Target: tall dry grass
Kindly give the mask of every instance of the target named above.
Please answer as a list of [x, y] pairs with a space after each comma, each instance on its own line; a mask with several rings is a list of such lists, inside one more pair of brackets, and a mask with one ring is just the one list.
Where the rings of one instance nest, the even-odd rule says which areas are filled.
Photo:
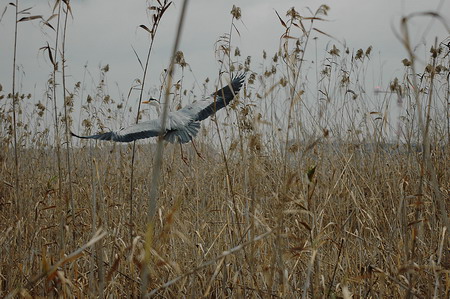
[[[101, 78], [95, 90], [82, 97], [83, 83], [76, 83], [71, 93], [64, 75], [64, 44], [69, 1], [57, 2], [61, 21], [58, 26], [62, 50], [45, 46], [51, 64], [48, 99], [37, 99], [33, 111], [26, 110], [24, 99], [31, 97], [23, 93], [8, 93], [5, 87], [0, 88], [0, 211], [1, 223], [0, 296], [5, 297], [187, 297], [265, 297], [310, 298], [389, 297], [448, 298], [450, 293], [448, 223], [450, 181], [449, 120], [447, 108], [449, 101], [449, 46], [438, 42], [433, 46], [427, 68], [419, 70], [405, 27], [400, 36], [409, 56], [403, 61], [405, 73], [401, 79], [393, 78], [385, 93], [365, 93], [364, 76], [370, 63], [371, 47], [353, 52], [339, 44], [328, 49], [314, 71], [318, 79], [314, 84], [307, 79], [304, 56], [311, 47], [311, 34], [325, 35], [319, 28], [329, 9], [324, 5], [307, 17], [292, 9], [278, 17], [285, 32], [280, 39], [280, 50], [271, 57], [264, 52], [262, 69], [254, 68], [250, 57], [242, 61], [240, 51], [232, 45], [232, 36], [239, 33], [237, 21], [242, 17], [239, 7], [233, 7], [229, 31], [216, 44], [216, 55], [226, 73], [247, 71], [247, 82], [236, 101], [210, 121], [206, 121], [196, 141], [202, 157], [197, 157], [188, 144], [188, 164], [181, 160], [178, 145], [165, 145], [152, 227], [148, 229], [150, 182], [154, 181], [155, 147], [154, 143], [120, 144], [61, 141], [58, 133], [67, 132], [75, 103], [82, 103], [80, 115], [81, 131], [93, 132], [121, 119], [126, 101], [114, 101], [106, 90], [108, 66], [100, 68]], [[167, 86], [178, 98], [188, 97], [189, 92], [182, 90], [185, 61], [178, 51], [179, 82]], [[407, 112], [395, 123], [387, 116], [393, 100], [401, 103]], [[398, 125], [401, 129], [395, 143], [387, 136], [386, 129]], [[211, 91], [222, 86], [216, 82]]]

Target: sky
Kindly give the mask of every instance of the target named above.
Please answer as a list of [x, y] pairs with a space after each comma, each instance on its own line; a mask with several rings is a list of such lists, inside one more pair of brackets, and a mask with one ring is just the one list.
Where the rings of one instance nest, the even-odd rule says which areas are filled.
[[[242, 10], [242, 19], [234, 22], [240, 34], [233, 33], [232, 44], [239, 47], [243, 58], [252, 55], [252, 65], [256, 70], [261, 62], [264, 49], [270, 58], [279, 49], [280, 37], [284, 31], [276, 15], [276, 10], [283, 18], [289, 8], [294, 7], [304, 16], [310, 15], [308, 8], [314, 12], [322, 3], [331, 7], [326, 22], [319, 22], [314, 26], [334, 37], [334, 40], [317, 32], [319, 52], [325, 56], [325, 49], [333, 44], [344, 45], [352, 51], [372, 46], [378, 73], [373, 84], [387, 86], [388, 81], [404, 72], [401, 60], [406, 57], [406, 52], [394, 33], [399, 30], [401, 17], [414, 12], [434, 11], [440, 13], [446, 22], [450, 25], [450, 0], [376, 0], [305, 1], [237, 0], [233, 1], [191, 0], [188, 7], [180, 47], [193, 73], [186, 74], [188, 82], [194, 78], [202, 83], [206, 77], [217, 80], [219, 65], [214, 54], [214, 45], [219, 37], [230, 30], [231, 16], [230, 11], [234, 4]], [[144, 62], [149, 42], [148, 34], [138, 26], [142, 24], [150, 27], [146, 8], [155, 1], [87, 0], [71, 1], [73, 17], [68, 20], [66, 53], [67, 67], [67, 80], [69, 87], [86, 78], [87, 93], [98, 83], [99, 67], [109, 64], [108, 87], [112, 95], [125, 97], [136, 79], [142, 77], [142, 71], [134, 52], [133, 47]], [[51, 67], [48, 57], [41, 49], [48, 41], [53, 46], [55, 33], [37, 20], [18, 23], [17, 63], [20, 68], [17, 78], [21, 92], [32, 93], [36, 101], [43, 98]], [[175, 0], [162, 20], [156, 36], [155, 45], [151, 55], [146, 94], [151, 95], [159, 84], [159, 74], [168, 66], [182, 2]], [[0, 22], [0, 82], [5, 90], [11, 90], [13, 41], [14, 37], [14, 9], [3, 0], [0, 4], [1, 13], [7, 8]], [[440, 22], [424, 17], [417, 17], [410, 22], [413, 45], [419, 58], [426, 58], [436, 35], [441, 42], [450, 35]], [[20, 9], [31, 8], [30, 15], [42, 15], [46, 18], [50, 17], [54, 1], [34, 0], [20, 0], [19, 5]], [[56, 27], [56, 18], [50, 22]]]

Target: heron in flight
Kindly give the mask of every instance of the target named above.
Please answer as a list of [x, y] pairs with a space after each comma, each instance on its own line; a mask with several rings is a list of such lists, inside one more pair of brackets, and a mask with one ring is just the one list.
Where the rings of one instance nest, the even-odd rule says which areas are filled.
[[182, 144], [189, 142], [196, 136], [200, 128], [200, 122], [212, 115], [217, 111], [228, 105], [235, 97], [239, 92], [243, 84], [245, 78], [245, 74], [241, 74], [233, 78], [230, 84], [219, 90], [208, 97], [190, 104], [177, 111], [169, 112], [166, 121], [165, 131], [162, 131], [162, 123], [161, 119], [155, 119], [148, 121], [135, 124], [115, 132], [114, 131], [87, 136], [80, 136], [71, 132], [72, 136], [85, 139], [108, 140], [118, 142], [129, 142], [141, 139], [160, 136], [165, 140], [171, 143], [178, 142]]

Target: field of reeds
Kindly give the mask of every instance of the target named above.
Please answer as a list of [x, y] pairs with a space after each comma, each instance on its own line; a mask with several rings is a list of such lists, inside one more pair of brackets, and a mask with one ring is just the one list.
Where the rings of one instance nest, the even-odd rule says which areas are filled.
[[[157, 116], [145, 106], [129, 110], [128, 100], [113, 100], [106, 87], [109, 65], [101, 66], [98, 86], [88, 94], [83, 94], [82, 80], [74, 86], [66, 86], [64, 48], [67, 19], [72, 14], [69, 1], [56, 1], [50, 18], [29, 14], [14, 1], [6, 13], [16, 13], [16, 22], [36, 22], [57, 32], [55, 41], [42, 49], [50, 64], [46, 98], [34, 99], [13, 80], [13, 86], [0, 86], [0, 297], [127, 298], [141, 297], [182, 298], [450, 298], [450, 246], [448, 237], [450, 202], [450, 124], [449, 107], [450, 46], [446, 40], [433, 43], [425, 68], [418, 63], [409, 38], [408, 23], [415, 14], [402, 19], [400, 47], [405, 47], [404, 75], [375, 92], [365, 85], [364, 76], [370, 64], [372, 47], [353, 51], [338, 43], [324, 50], [326, 59], [318, 61], [313, 71], [317, 81], [309, 81], [307, 61], [304, 56], [314, 35], [327, 36], [320, 29], [320, 21], [326, 18], [329, 7], [321, 6], [310, 15], [301, 15], [293, 8], [276, 16], [284, 30], [277, 53], [263, 54], [263, 68], [253, 66], [251, 60], [233, 46], [231, 36], [238, 34], [235, 22], [241, 18], [240, 8], [233, 7], [230, 17], [230, 31], [218, 38], [215, 55], [222, 64], [220, 81], [204, 81], [204, 88], [212, 92], [225, 85], [233, 74], [246, 72], [246, 82], [237, 99], [214, 117], [203, 122], [201, 131], [195, 140], [199, 156], [190, 143], [183, 146], [185, 159], [181, 159], [181, 146], [150, 140], [127, 144], [73, 140], [70, 131], [88, 134], [106, 130], [127, 115], [130, 123]], [[187, 64], [175, 40], [172, 65], [162, 72], [161, 99], [173, 109], [194, 100], [192, 91], [182, 88]], [[150, 52], [157, 46], [157, 29], [172, 2], [160, 0], [148, 8], [152, 12], [149, 24], [140, 26], [150, 34], [147, 60], [142, 59], [143, 77], [135, 88], [141, 103]], [[390, 111], [396, 107], [402, 112], [393, 120]], [[440, 15], [427, 13], [422, 16], [441, 20]], [[17, 62], [15, 55], [11, 70], [14, 79]]]

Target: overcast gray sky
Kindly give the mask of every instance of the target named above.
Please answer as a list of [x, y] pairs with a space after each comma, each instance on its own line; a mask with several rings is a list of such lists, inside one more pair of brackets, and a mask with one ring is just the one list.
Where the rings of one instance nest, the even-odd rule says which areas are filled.
[[[241, 7], [242, 21], [235, 22], [241, 36], [234, 34], [232, 44], [239, 47], [244, 60], [246, 56], [252, 56], [252, 66], [257, 71], [264, 49], [270, 57], [278, 50], [283, 29], [274, 10], [284, 17], [287, 10], [294, 6], [302, 15], [309, 16], [307, 7], [314, 11], [322, 4], [330, 5], [328, 22], [318, 22], [315, 26], [343, 43], [351, 50], [373, 46], [373, 59], [386, 84], [404, 71], [401, 60], [406, 57], [406, 52], [393, 33], [393, 29], [398, 30], [400, 18], [412, 12], [437, 11], [450, 24], [450, 0], [342, 0], [338, 1], [246, 0], [224, 1], [192, 0], [189, 5], [180, 47], [196, 78], [201, 82], [207, 77], [216, 80], [219, 67], [214, 55], [214, 44], [220, 35], [229, 31], [231, 18], [230, 11], [233, 5]], [[132, 46], [144, 61], [149, 41], [146, 32], [138, 26], [142, 24], [149, 25], [146, 9], [149, 1], [86, 0], [82, 1], [71, 1], [73, 18], [69, 20], [66, 51], [68, 83], [70, 87], [82, 80], [85, 64], [93, 79], [93, 84], [98, 78], [98, 66], [109, 64], [108, 84], [112, 95], [116, 97], [118, 91], [126, 95], [134, 80], [142, 77], [142, 71], [133, 52]], [[21, 80], [23, 92], [31, 92], [37, 101], [42, 99], [51, 68], [47, 57], [38, 48], [45, 46], [47, 41], [54, 45], [54, 33], [37, 21], [19, 23], [17, 61], [25, 75]], [[150, 72], [146, 90], [159, 85], [159, 74], [168, 64], [182, 2], [175, 0], [163, 19], [157, 35], [150, 63]], [[0, 82], [5, 90], [11, 89], [14, 17], [13, 7], [9, 6], [0, 23]], [[448, 37], [448, 33], [440, 23], [422, 16], [411, 21], [411, 32], [418, 56], [425, 58], [436, 35], [440, 42]], [[50, 16], [54, 1], [20, 0], [20, 9], [31, 7], [31, 15]], [[323, 35], [315, 34], [319, 39], [319, 55], [325, 55], [325, 45], [339, 44]], [[10, 1], [3, 1], [0, 5], [1, 12]], [[56, 18], [51, 22], [56, 25]]]
[[[392, 77], [401, 66], [400, 61], [407, 55], [392, 31], [392, 27], [398, 29], [400, 17], [411, 12], [424, 11], [435, 11], [439, 8], [443, 17], [450, 23], [450, 0], [379, 0], [375, 1], [353, 0], [329, 1], [295, 1], [245, 0], [227, 1], [191, 0], [188, 8], [181, 46], [186, 58], [197, 78], [202, 79], [208, 76], [217, 76], [217, 65], [214, 55], [214, 43], [220, 35], [229, 31], [231, 18], [230, 11], [233, 4], [242, 8], [242, 22], [236, 22], [241, 35], [233, 37], [233, 44], [240, 47], [243, 57], [252, 56], [255, 62], [261, 57], [262, 49], [272, 54], [278, 49], [280, 36], [283, 31], [275, 14], [276, 9], [283, 17], [288, 9], [293, 6], [303, 14], [308, 15], [306, 7], [316, 10], [320, 3], [324, 3], [330, 6], [329, 22], [317, 23], [317, 27], [346, 43], [350, 49], [366, 48], [372, 44], [375, 53], [379, 53], [385, 69], [386, 77]], [[132, 45], [143, 59], [148, 45], [148, 39], [144, 31], [137, 27], [141, 24], [148, 24], [145, 1], [95, 0], [71, 1], [74, 18], [68, 23], [67, 50], [66, 55], [70, 69], [69, 74], [73, 76], [74, 81], [81, 80], [80, 76], [86, 63], [91, 71], [95, 73], [98, 64], [109, 64], [111, 68], [109, 83], [117, 81], [123, 90], [127, 90], [132, 80], [141, 76], [141, 71], [132, 49]], [[38, 21], [19, 23], [18, 44], [18, 62], [26, 73], [26, 86], [43, 84], [49, 69], [48, 61], [38, 51], [48, 40], [52, 41], [53, 33], [46, 28], [42, 29]], [[159, 74], [167, 65], [174, 37], [175, 28], [181, 8], [181, 1], [174, 1], [174, 5], [170, 8], [159, 29], [151, 62], [151, 74]], [[0, 24], [0, 33], [1, 39], [0, 82], [6, 87], [10, 85], [13, 41], [13, 8], [9, 7]], [[441, 40], [448, 36], [443, 26], [435, 21], [429, 28], [430, 18], [416, 18], [412, 23], [414, 42], [418, 46], [418, 52], [426, 55], [429, 45], [421, 49], [422, 37], [424, 33], [428, 43], [437, 35]], [[21, 8], [32, 7], [31, 14], [50, 15], [53, 1], [21, 0], [19, 4]], [[320, 40], [326, 41], [327, 37], [318, 35]], [[4, 1], [1, 9], [6, 6], [8, 1]], [[45, 37], [44, 31], [50, 35]]]

